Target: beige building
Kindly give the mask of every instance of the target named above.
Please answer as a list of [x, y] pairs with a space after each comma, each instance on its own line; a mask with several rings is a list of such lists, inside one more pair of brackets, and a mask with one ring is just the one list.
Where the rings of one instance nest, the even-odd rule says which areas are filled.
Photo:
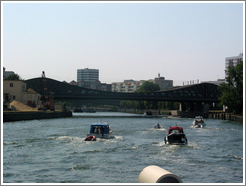
[[148, 80], [145, 80], [135, 81], [131, 79], [132, 80], [124, 80], [124, 82], [120, 82], [112, 83], [112, 92], [125, 92], [130, 93], [135, 91], [138, 90], [138, 89], [143, 83], [147, 81]]
[[173, 87], [173, 80], [167, 80], [163, 77], [160, 76], [160, 74], [158, 74], [158, 78], [157, 76], [154, 80], [149, 80], [152, 82], [159, 85], [160, 89], [161, 90], [165, 90], [169, 88]]
[[3, 87], [4, 101], [9, 100], [7, 101], [11, 101], [10, 102], [14, 100], [21, 102], [23, 102], [23, 97], [24, 93], [26, 90], [26, 83], [20, 80], [3, 80]]
[[143, 83], [149, 81], [147, 82], [152, 82], [158, 84], [160, 88], [160, 90], [164, 90], [173, 87], [173, 80], [165, 80], [165, 78], [164, 77], [160, 77], [160, 74], [157, 75], [159, 76], [154, 79], [146, 80], [135, 81], [131, 79], [132, 80], [124, 80], [124, 82], [120, 82], [112, 83], [112, 92], [122, 92], [131, 93], [139, 89], [139, 88]]
[[40, 94], [37, 93], [31, 89], [27, 90], [26, 89], [26, 84], [24, 81], [20, 80], [3, 80], [3, 99], [4, 109], [10, 108], [9, 107], [9, 103], [10, 103], [15, 100], [26, 105], [33, 106], [37, 106], [39, 103], [40, 105]]
[[41, 100], [41, 95], [30, 88], [25, 92], [23, 94], [23, 101], [22, 103], [29, 106], [36, 107], [40, 105], [41, 103], [40, 98]]

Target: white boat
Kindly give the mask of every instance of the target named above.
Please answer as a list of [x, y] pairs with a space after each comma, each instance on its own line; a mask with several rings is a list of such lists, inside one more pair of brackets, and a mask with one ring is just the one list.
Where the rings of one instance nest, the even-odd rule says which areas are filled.
[[164, 139], [165, 144], [176, 145], [187, 145], [188, 143], [188, 141], [183, 131], [183, 129], [184, 128], [180, 127], [174, 126], [176, 127], [170, 127], [168, 131], [168, 134]]
[[95, 123], [91, 125], [89, 133], [87, 133], [87, 137], [91, 136], [95, 136], [97, 138], [101, 138], [108, 139], [112, 136], [112, 132], [109, 125], [106, 122], [105, 124], [99, 123]]
[[196, 116], [192, 124], [192, 127], [197, 128], [204, 128], [206, 124], [205, 124], [202, 116]]

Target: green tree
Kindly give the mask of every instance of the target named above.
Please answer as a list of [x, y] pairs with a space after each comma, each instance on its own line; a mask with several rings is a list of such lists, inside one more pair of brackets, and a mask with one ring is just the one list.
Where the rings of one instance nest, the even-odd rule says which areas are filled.
[[134, 92], [138, 93], [142, 93], [149, 92], [159, 91], [160, 89], [159, 85], [152, 82], [149, 82], [147, 81], [143, 83], [137, 91]]
[[228, 110], [229, 112], [242, 113], [243, 109], [243, 61], [241, 61], [235, 66], [229, 66], [227, 70], [226, 71], [226, 83], [222, 83], [219, 87], [219, 89], [221, 92], [221, 94], [219, 98], [220, 102], [220, 105], [224, 105], [228, 107]]
[[[154, 109], [158, 107], [157, 105], [157, 101], [131, 101], [127, 100], [129, 101], [121, 101], [121, 103], [120, 105], [125, 108], [129, 108], [142, 109], [146, 109], [146, 108], [150, 109]], [[160, 89], [159, 85], [152, 82], [146, 82], [136, 91], [134, 92], [137, 93], [143, 93], [152, 92], [160, 90]]]
[[21, 80], [21, 77], [17, 74], [12, 74], [8, 76], [7, 75], [6, 80]]
[[[134, 92], [139, 93], [146, 93], [150, 92], [159, 91], [160, 89], [159, 85], [152, 82], [147, 81], [143, 83], [137, 91]], [[146, 108], [149, 109], [157, 109], [158, 107], [158, 102], [156, 101], [139, 101], [138, 104], [141, 110], [142, 109]]]
[[61, 107], [63, 112], [67, 112], [68, 111], [66, 102], [65, 101], [62, 105], [62, 107]]

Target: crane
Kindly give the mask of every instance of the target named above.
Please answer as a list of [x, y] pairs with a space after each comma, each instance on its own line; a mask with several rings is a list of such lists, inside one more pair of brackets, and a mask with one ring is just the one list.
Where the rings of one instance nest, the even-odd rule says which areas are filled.
[[46, 72], [42, 71], [43, 88], [44, 97], [42, 98], [43, 108], [42, 110], [46, 110], [50, 109], [51, 111], [55, 111], [54, 104], [53, 94], [51, 91], [48, 95], [47, 87], [47, 83], [46, 80], [45, 73]]

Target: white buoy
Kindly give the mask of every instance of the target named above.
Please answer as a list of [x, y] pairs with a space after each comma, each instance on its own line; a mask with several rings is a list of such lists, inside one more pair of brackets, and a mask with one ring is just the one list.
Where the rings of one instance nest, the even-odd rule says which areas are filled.
[[183, 183], [181, 179], [176, 175], [170, 172], [166, 171], [166, 170], [154, 165], [152, 165], [143, 169], [141, 173], [139, 175], [138, 179], [138, 183]]

